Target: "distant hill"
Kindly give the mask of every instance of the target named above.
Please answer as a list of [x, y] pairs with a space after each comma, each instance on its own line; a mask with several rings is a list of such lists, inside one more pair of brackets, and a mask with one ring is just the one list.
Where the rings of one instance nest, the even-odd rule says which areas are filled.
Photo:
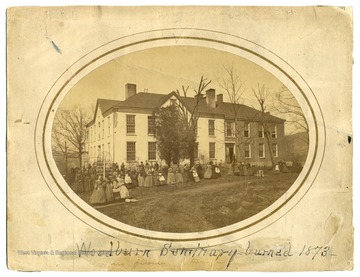
[[300, 161], [302, 165], [305, 163], [307, 157], [308, 151], [308, 134], [305, 132], [301, 132], [285, 136], [286, 156], [285, 154], [286, 160], [296, 162], [296, 161]]

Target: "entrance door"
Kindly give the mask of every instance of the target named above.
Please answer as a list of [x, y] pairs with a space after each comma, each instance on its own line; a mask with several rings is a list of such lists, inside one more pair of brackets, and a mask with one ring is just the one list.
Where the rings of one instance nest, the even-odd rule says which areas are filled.
[[227, 163], [231, 163], [233, 162], [235, 157], [234, 148], [234, 144], [226, 143], [225, 146], [225, 150], [226, 154], [225, 152], [226, 161]]

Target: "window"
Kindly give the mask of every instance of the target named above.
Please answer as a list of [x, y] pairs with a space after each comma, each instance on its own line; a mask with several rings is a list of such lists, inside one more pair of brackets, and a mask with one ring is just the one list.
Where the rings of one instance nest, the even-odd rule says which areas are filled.
[[244, 157], [247, 158], [251, 158], [251, 144], [247, 143], [246, 142], [244, 149], [245, 150], [244, 153]]
[[99, 128], [98, 135], [98, 140], [100, 140], [101, 130], [101, 122], [98, 122], [98, 130]]
[[136, 153], [135, 142], [127, 142], [127, 161], [135, 161], [136, 159]]
[[110, 156], [110, 151], [111, 153], [110, 148], [110, 141], [107, 145], [107, 151]]
[[111, 132], [111, 128], [110, 124], [111, 126], [110, 117], [109, 115], [108, 120], [108, 125], [107, 123], [108, 127], [108, 136], [110, 136]]
[[156, 160], [156, 142], [148, 142], [148, 160]]
[[135, 115], [126, 115], [126, 128], [127, 134], [135, 134]]
[[104, 138], [104, 120], [102, 120], [102, 138]]
[[276, 159], [278, 156], [278, 144], [277, 143], [273, 143], [272, 146], [273, 157], [274, 156]]
[[209, 120], [208, 123], [208, 131], [210, 136], [214, 136], [215, 134], [215, 121], [213, 120]]
[[250, 136], [250, 123], [245, 123], [244, 126], [244, 137], [249, 138]]
[[234, 137], [234, 122], [227, 121], [226, 123], [225, 121], [225, 133], [226, 137]]
[[172, 105], [176, 105], [177, 102], [176, 99], [170, 99], [171, 106]]
[[264, 138], [264, 127], [260, 122], [258, 125], [258, 134], [259, 138]]
[[263, 143], [259, 143], [259, 158], [265, 158], [265, 144]]
[[273, 138], [277, 138], [277, 125], [272, 125], [271, 128], [271, 137]]
[[215, 159], [215, 144], [214, 142], [210, 142], [209, 145], [209, 158], [211, 159]]
[[198, 149], [199, 143], [197, 142], [195, 142], [194, 149], [194, 158], [197, 159], [198, 157]]
[[104, 144], [102, 144], [102, 156], [100, 157], [105, 158], [104, 154], [105, 150], [104, 148]]
[[155, 120], [152, 116], [148, 116], [148, 134], [150, 135], [154, 135], [155, 133]]

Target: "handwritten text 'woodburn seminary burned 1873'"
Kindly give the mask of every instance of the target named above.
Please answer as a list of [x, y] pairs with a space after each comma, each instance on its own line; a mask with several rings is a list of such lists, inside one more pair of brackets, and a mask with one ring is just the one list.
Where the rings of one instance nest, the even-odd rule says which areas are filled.
[[122, 248], [119, 241], [114, 242], [110, 240], [108, 250], [94, 247], [92, 242], [84, 242], [76, 244], [76, 250], [48, 250], [44, 251], [36, 250], [17, 250], [18, 255], [27, 256], [25, 255], [48, 256], [76, 256], [80, 258], [105, 257], [113, 258], [120, 257], [124, 258], [137, 256], [150, 259], [160, 257], [182, 257], [191, 259], [208, 257], [224, 264], [228, 268], [237, 257], [242, 256], [271, 259], [274, 258], [291, 258], [304, 257], [313, 260], [319, 257], [326, 258], [324, 257], [335, 256], [332, 252], [330, 246], [321, 246], [303, 245], [300, 249], [294, 250], [290, 241], [284, 245], [277, 245], [272, 247], [262, 248], [253, 247], [252, 243], [248, 241], [245, 247], [223, 249], [219, 247], [204, 247], [199, 243], [194, 247], [177, 247], [172, 243], [165, 243], [162, 248], [158, 249], [124, 248]]
[[177, 247], [172, 243], [165, 243], [162, 248], [158, 249], [124, 248], [122, 248], [119, 241], [114, 242], [110, 240], [109, 245], [107, 250], [94, 247], [91, 242], [84, 242], [76, 244], [78, 250], [70, 251], [79, 257], [86, 258], [98, 256], [107, 257], [123, 257], [140, 256], [145, 258], [166, 257], [178, 257], [191, 258], [210, 257], [217, 261], [221, 259], [226, 263], [226, 267], [227, 269], [238, 256], [251, 256], [261, 258], [275, 258], [283, 257], [288, 258], [307, 257], [313, 260], [319, 257], [335, 256], [331, 251], [330, 246], [318, 246], [304, 245], [299, 250], [292, 249], [291, 241], [284, 245], [277, 245], [273, 247], [261, 248], [253, 247], [252, 243], [249, 240], [244, 248], [230, 248], [226, 249], [213, 247], [203, 247], [199, 242], [196, 247]]

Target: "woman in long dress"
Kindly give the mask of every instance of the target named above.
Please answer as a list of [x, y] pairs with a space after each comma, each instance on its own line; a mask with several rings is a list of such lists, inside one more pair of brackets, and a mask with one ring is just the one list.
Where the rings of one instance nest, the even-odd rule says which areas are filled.
[[145, 174], [146, 172], [145, 182], [144, 186], [147, 187], [152, 187], [153, 185], [153, 167], [147, 164], [145, 166]]
[[138, 180], [138, 184], [140, 187], [144, 186], [145, 179], [146, 175], [144, 166], [142, 163], [139, 168]]
[[208, 164], [210, 165], [207, 165], [207, 168], [205, 172], [204, 177], [206, 179], [211, 179], [213, 174], [213, 170], [212, 166], [213, 168], [212, 164]]
[[124, 178], [125, 184], [126, 185], [131, 186], [132, 184], [132, 180], [130, 176], [130, 172], [128, 171], [125, 175], [125, 180]]
[[221, 173], [220, 168], [217, 164], [215, 161], [215, 163], [213, 173], [214, 174], [214, 178], [219, 178], [221, 177]]
[[105, 182], [105, 190], [106, 202], [112, 202], [114, 199], [113, 189], [111, 183], [112, 182], [108, 179], [106, 179]]
[[169, 167], [168, 172], [168, 182], [166, 183], [170, 184], [174, 184], [175, 182], [175, 175], [173, 171], [172, 167]]
[[100, 176], [99, 176], [97, 181], [96, 179], [94, 186], [94, 190], [89, 200], [90, 204], [104, 204], [106, 201], [105, 191], [103, 186], [102, 177]]
[[123, 199], [128, 199], [130, 197], [129, 192], [127, 188], [123, 182], [120, 186], [120, 198]]
[[183, 183], [183, 178], [180, 167], [178, 165], [175, 170], [175, 182], [178, 183]]

